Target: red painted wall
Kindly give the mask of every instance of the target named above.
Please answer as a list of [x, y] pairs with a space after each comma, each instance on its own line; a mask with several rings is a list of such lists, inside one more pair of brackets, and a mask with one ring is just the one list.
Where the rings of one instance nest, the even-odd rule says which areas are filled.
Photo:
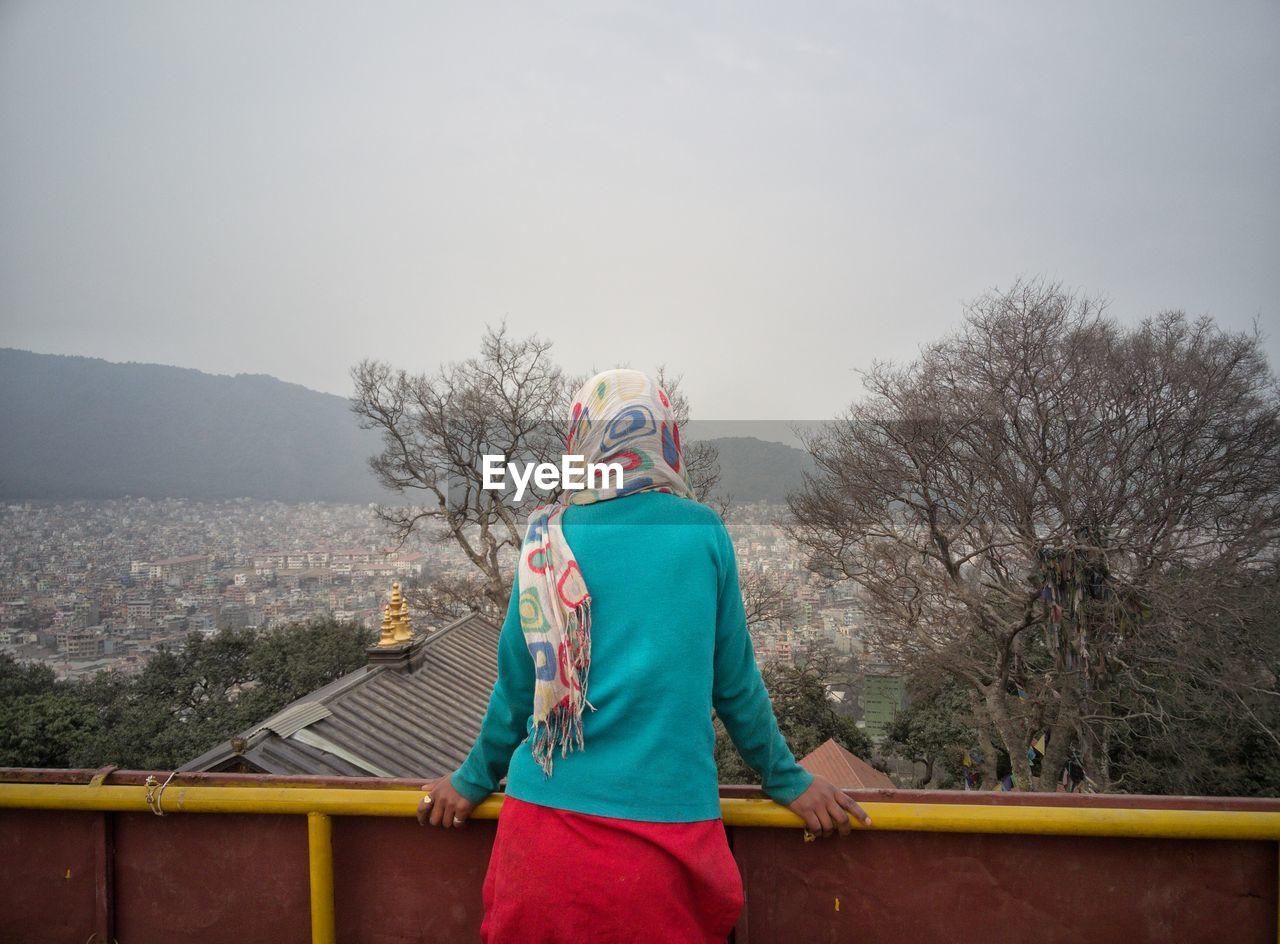
[[[744, 879], [747, 903], [736, 934], [737, 944], [849, 941], [866, 944], [950, 941], [1131, 944], [1276, 941], [1279, 844], [1272, 842], [1161, 840], [875, 832], [805, 843], [800, 830], [735, 828], [729, 836]], [[148, 941], [285, 944], [310, 940], [306, 821], [300, 816], [55, 812], [0, 809], [0, 943], [103, 941], [108, 928], [122, 944]], [[480, 892], [495, 824], [476, 820], [456, 832], [425, 829], [408, 819], [334, 817], [333, 834], [338, 939], [345, 944], [476, 941], [481, 917]], [[1280, 809], [1275, 802], [1161, 798], [926, 794], [930, 802]], [[67, 773], [40, 778], [27, 773], [19, 779], [75, 779]], [[900, 792], [895, 798], [920, 802], [922, 795]], [[112, 782], [134, 782], [125, 773]]]

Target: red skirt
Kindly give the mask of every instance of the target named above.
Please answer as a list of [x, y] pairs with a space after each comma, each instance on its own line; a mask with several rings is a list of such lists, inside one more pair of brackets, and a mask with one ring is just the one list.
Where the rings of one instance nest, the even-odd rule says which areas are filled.
[[736, 922], [743, 903], [742, 881], [720, 820], [680, 823], [643, 822], [577, 813], [528, 803], [508, 796], [504, 799], [483, 891], [484, 916], [480, 933], [485, 944], [560, 944], [567, 941], [594, 944], [724, 942]]

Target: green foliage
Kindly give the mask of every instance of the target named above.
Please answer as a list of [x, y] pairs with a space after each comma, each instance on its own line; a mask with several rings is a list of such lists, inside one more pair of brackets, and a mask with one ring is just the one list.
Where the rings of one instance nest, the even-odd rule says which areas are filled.
[[[837, 715], [828, 700], [825, 685], [826, 663], [816, 660], [798, 668], [775, 663], [764, 666], [762, 675], [770, 696], [781, 733], [795, 756], [800, 759], [831, 738], [855, 755], [868, 760], [872, 754], [870, 741], [851, 719]], [[715, 755], [719, 779], [723, 783], [760, 783], [758, 774], [745, 764], [721, 722], [717, 717], [715, 721], [716, 738]]]
[[260, 689], [279, 702], [277, 708], [316, 689], [364, 664], [366, 648], [375, 642], [375, 635], [351, 624], [321, 619], [304, 624], [296, 624], [271, 630], [259, 635], [248, 662], [248, 669], [252, 677], [260, 681]]
[[20, 666], [9, 657], [0, 657], [0, 764], [13, 766], [97, 767], [109, 763], [132, 769], [163, 769], [175, 767], [278, 710], [282, 706], [361, 666], [374, 634], [355, 624], [319, 619], [266, 631], [224, 629], [209, 637], [192, 634], [178, 652], [162, 647], [136, 677], [109, 670], [75, 683], [57, 682], [45, 666]]
[[966, 693], [954, 679], [947, 679], [938, 687], [913, 691], [910, 704], [898, 713], [889, 728], [884, 748], [886, 752], [926, 766], [926, 775], [916, 787], [943, 786], [959, 781], [962, 775], [963, 752], [976, 746], [978, 742]]
[[0, 766], [51, 767], [66, 767], [66, 758], [76, 755], [97, 730], [98, 720], [91, 707], [62, 685], [56, 690], [22, 694], [3, 699], [0, 705]]
[[35, 663], [20, 663], [7, 653], [0, 653], [0, 701], [23, 695], [33, 695], [51, 691], [55, 681], [55, 675], [52, 669], [46, 665]]
[[[1268, 617], [1267, 635], [1272, 653], [1244, 668], [1239, 657], [1220, 644], [1216, 653], [1206, 644], [1212, 640], [1197, 639], [1197, 675], [1188, 679], [1188, 673], [1171, 674], [1162, 680], [1168, 693], [1165, 701], [1172, 709], [1159, 718], [1141, 711], [1143, 696], [1138, 680], [1122, 674], [1112, 692], [1112, 711], [1126, 715], [1126, 726], [1109, 742], [1109, 762], [1114, 787], [1133, 793], [1226, 796], [1280, 796], [1280, 700], [1274, 696], [1280, 674], [1280, 660], [1274, 652], [1279, 638], [1274, 617]], [[1222, 675], [1252, 673], [1252, 689], [1231, 688], [1219, 679]]]

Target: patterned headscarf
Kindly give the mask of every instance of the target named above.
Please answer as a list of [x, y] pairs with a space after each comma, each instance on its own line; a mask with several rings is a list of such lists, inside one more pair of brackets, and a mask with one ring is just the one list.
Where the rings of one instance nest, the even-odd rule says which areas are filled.
[[520, 622], [535, 669], [533, 755], [549, 777], [556, 746], [564, 757], [570, 749], [583, 749], [582, 720], [590, 661], [590, 595], [572, 550], [563, 535], [562, 516], [568, 504], [587, 504], [654, 490], [694, 498], [683, 465], [677, 424], [667, 394], [645, 374], [628, 368], [600, 372], [583, 386], [574, 399], [566, 442], [567, 454], [582, 456], [585, 463], [619, 463], [624, 470], [620, 489], [611, 478], [608, 487], [566, 491], [560, 503], [539, 507], [531, 514], [521, 551], [518, 573]]

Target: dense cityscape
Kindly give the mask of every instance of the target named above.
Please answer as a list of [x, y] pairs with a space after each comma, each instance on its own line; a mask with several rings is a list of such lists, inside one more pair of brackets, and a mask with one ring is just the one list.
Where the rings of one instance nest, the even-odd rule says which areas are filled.
[[[0, 509], [0, 649], [21, 660], [47, 662], [61, 678], [78, 678], [107, 668], [138, 672], [160, 645], [176, 647], [188, 633], [210, 634], [221, 628], [266, 627], [326, 615], [376, 628], [392, 579], [413, 583], [464, 575], [470, 567], [459, 548], [450, 542], [414, 540], [399, 549], [388, 547], [387, 533], [367, 504], [289, 503], [245, 499], [217, 502], [127, 497], [119, 500], [11, 503]], [[777, 525], [778, 506], [761, 503], [733, 507], [729, 521], [745, 583], [756, 577], [785, 581], [790, 605], [785, 618], [771, 616], [751, 626], [758, 661], [793, 664], [798, 655], [821, 645], [842, 656], [863, 652], [859, 610], [850, 585], [823, 586], [806, 571], [795, 547]]]
[[388, 551], [367, 506], [332, 504], [290, 504], [246, 499], [215, 503], [168, 499], [127, 498], [119, 500], [8, 504], [0, 514], [0, 645], [20, 659], [46, 661], [63, 677], [76, 677], [110, 667], [137, 672], [160, 645], [177, 645], [188, 632], [211, 633], [222, 627], [268, 626], [324, 614], [368, 624], [392, 579], [415, 576], [436, 555], [439, 549], [416, 552]]

